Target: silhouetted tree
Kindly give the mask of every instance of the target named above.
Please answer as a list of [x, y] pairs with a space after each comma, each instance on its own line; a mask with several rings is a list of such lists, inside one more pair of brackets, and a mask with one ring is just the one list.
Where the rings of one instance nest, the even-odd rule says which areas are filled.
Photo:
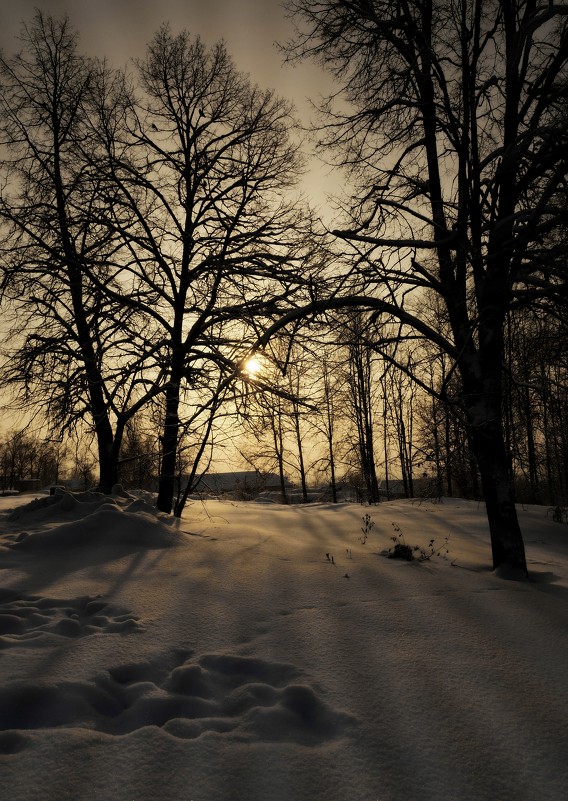
[[[348, 222], [336, 235], [354, 247], [368, 287], [371, 275], [374, 288], [360, 302], [401, 319], [403, 334], [411, 328], [430, 339], [453, 359], [461, 378], [468, 436], [478, 465], [488, 515], [494, 567], [509, 573], [527, 575], [524, 545], [515, 509], [510, 455], [506, 446], [502, 415], [505, 322], [509, 308], [523, 304], [559, 304], [565, 298], [565, 262], [544, 246], [544, 237], [561, 224], [564, 212], [558, 196], [565, 193], [568, 149], [565, 116], [560, 113], [566, 101], [568, 46], [565, 6], [522, 0], [403, 0], [395, 3], [376, 0], [292, 0], [288, 4], [298, 23], [298, 34], [288, 48], [293, 57], [314, 57], [334, 74], [341, 90], [323, 106], [321, 149], [349, 171], [354, 190], [346, 209]], [[449, 323], [448, 337], [424, 323], [421, 314], [420, 292], [429, 288], [442, 299]], [[313, 304], [301, 313], [323, 309], [325, 304]]]
[[150, 354], [163, 383], [164, 417], [158, 508], [169, 513], [173, 504], [177, 447], [183, 427], [183, 402], [208, 409], [199, 388], [222, 387], [240, 374], [236, 367], [246, 354], [246, 341], [261, 331], [262, 321], [290, 304], [299, 287], [309, 287], [310, 220], [305, 208], [287, 198], [302, 169], [298, 146], [292, 139], [294, 124], [288, 103], [253, 85], [248, 77], [238, 72], [222, 43], [208, 49], [201, 40], [184, 33], [174, 36], [166, 25], [153, 38], [145, 57], [137, 62], [140, 90], [133, 90], [124, 105], [102, 106], [99, 128], [107, 150], [109, 193], [113, 201], [115, 231], [122, 237], [123, 249], [117, 256], [117, 269], [129, 289], [125, 301], [145, 315], [148, 322], [145, 352]]
[[[93, 89], [106, 70], [81, 56], [77, 50], [77, 38], [67, 19], [56, 20], [37, 11], [31, 23], [22, 27], [22, 51], [11, 59], [0, 55], [0, 121], [2, 186], [0, 193], [2, 304], [5, 325], [10, 327], [10, 348], [4, 375], [16, 388], [21, 408], [40, 410], [58, 437], [64, 432], [84, 425], [96, 435], [100, 487], [107, 492], [117, 480], [119, 454], [124, 426], [133, 409], [137, 377], [130, 368], [140, 361], [134, 344], [138, 327], [134, 311], [115, 301], [103, 289], [119, 286], [107, 263], [116, 245], [112, 231], [103, 220], [108, 213], [108, 198], [100, 193], [100, 175], [96, 162], [84, 155], [96, 147], [90, 135]], [[97, 264], [97, 284], [90, 278], [93, 263]]]

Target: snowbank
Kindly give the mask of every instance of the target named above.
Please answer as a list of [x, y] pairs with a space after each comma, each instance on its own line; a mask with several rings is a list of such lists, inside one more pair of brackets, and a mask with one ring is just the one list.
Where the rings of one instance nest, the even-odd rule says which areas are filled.
[[[371, 509], [353, 505], [268, 506], [213, 501], [193, 504], [179, 525], [160, 515], [143, 499], [118, 494], [41, 502], [0, 518], [0, 795], [13, 801], [154, 801], [504, 801], [564, 801], [568, 794], [568, 527], [553, 522], [539, 506], [520, 510], [532, 581], [506, 582], [491, 573], [488, 534], [483, 508], [461, 500], [437, 504], [396, 501]], [[417, 564], [384, 558], [396, 530], [409, 544], [448, 543], [448, 553]], [[367, 538], [361, 531], [365, 512], [376, 522]], [[0, 511], [14, 505], [14, 499], [0, 500]]]
[[188, 539], [172, 526], [170, 517], [157, 512], [146, 497], [125, 493], [119, 485], [111, 496], [95, 492], [75, 493], [60, 491], [53, 495], [36, 498], [24, 505], [15, 508], [8, 516], [8, 521], [20, 523], [28, 526], [44, 522], [57, 523], [54, 527], [29, 534], [25, 532], [20, 533], [12, 547], [16, 549], [37, 552], [66, 548], [94, 545], [110, 545], [146, 548], [178, 547]]

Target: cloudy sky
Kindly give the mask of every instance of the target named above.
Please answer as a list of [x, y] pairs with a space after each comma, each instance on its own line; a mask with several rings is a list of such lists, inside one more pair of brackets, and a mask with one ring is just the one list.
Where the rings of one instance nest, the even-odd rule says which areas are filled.
[[80, 33], [83, 46], [93, 54], [105, 54], [119, 62], [139, 54], [162, 22], [170, 21], [174, 30], [185, 28], [193, 33], [198, 33], [211, 42], [222, 37], [229, 41], [236, 58], [243, 63], [243, 69], [278, 78], [280, 60], [273, 45], [274, 41], [286, 37], [291, 27], [278, 0], [140, 0], [33, 0], [3, 0], [1, 5], [2, 25], [2, 46], [7, 49], [13, 47], [12, 41], [22, 22], [31, 19], [35, 6], [58, 17], [66, 12]]
[[[330, 80], [317, 65], [306, 63], [295, 66], [285, 65], [276, 44], [293, 37], [293, 25], [286, 15], [281, 0], [0, 0], [0, 45], [6, 56], [16, 52], [19, 46], [17, 37], [23, 22], [31, 21], [36, 7], [56, 17], [67, 14], [79, 33], [81, 50], [89, 55], [105, 57], [116, 66], [125, 66], [130, 59], [143, 55], [146, 45], [163, 22], [169, 22], [174, 33], [185, 29], [194, 34], [199, 34], [209, 45], [224, 38], [238, 69], [248, 73], [263, 88], [271, 88], [294, 103], [303, 121], [307, 121], [312, 113], [308, 98], [316, 99], [331, 88]], [[315, 160], [310, 160], [311, 168], [303, 186], [324, 217], [330, 217], [325, 194], [337, 188], [337, 180]]]
[[57, 17], [67, 13], [80, 35], [81, 48], [90, 55], [106, 56], [115, 66], [122, 66], [131, 58], [143, 55], [145, 47], [162, 22], [169, 21], [174, 32], [184, 29], [201, 36], [210, 44], [221, 38], [225, 39], [238, 68], [248, 73], [263, 87], [276, 89], [281, 94], [295, 101], [302, 114], [307, 111], [306, 95], [316, 96], [330, 84], [319, 68], [309, 63], [294, 67], [284, 65], [275, 43], [286, 41], [293, 33], [292, 24], [286, 17], [280, 0], [2, 0], [0, 7], [0, 45], [7, 55], [18, 48], [17, 36], [23, 21], [31, 20], [36, 6]]

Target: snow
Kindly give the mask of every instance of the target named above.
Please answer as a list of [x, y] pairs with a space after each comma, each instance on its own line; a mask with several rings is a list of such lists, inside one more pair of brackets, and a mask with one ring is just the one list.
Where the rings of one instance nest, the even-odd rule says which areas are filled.
[[[488, 531], [483, 507], [473, 502], [446, 499], [441, 503], [397, 501], [370, 508], [353, 504], [292, 506], [212, 501], [192, 503], [181, 522], [155, 512], [148, 497], [119, 492], [110, 496], [61, 494], [28, 504], [27, 498], [0, 498], [0, 797], [18, 801], [452, 801], [564, 801], [568, 796], [568, 527], [554, 522], [543, 507], [519, 508], [531, 576], [530, 582], [505, 581], [491, 573]], [[395, 524], [411, 545], [447, 544], [448, 554], [419, 563], [384, 558]], [[366, 512], [376, 523], [365, 543], [360, 529]]]

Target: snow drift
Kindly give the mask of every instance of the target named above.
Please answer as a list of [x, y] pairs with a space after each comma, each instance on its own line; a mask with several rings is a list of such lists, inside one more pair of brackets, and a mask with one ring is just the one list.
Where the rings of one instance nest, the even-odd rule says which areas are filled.
[[[568, 647], [568, 527], [553, 522], [543, 507], [520, 509], [532, 581], [505, 582], [492, 574], [484, 509], [471, 502], [447, 500], [440, 504], [398, 501], [371, 508], [354, 505], [291, 507], [209, 501], [192, 505], [180, 523], [157, 513], [147, 498], [116, 490], [111, 496], [64, 494], [27, 504], [4, 498], [0, 530], [0, 794], [14, 801], [110, 800], [265, 801], [561, 801], [568, 797]], [[385, 559], [394, 535], [413, 545], [446, 544], [440, 555], [422, 563]], [[367, 538], [362, 532], [362, 516], [368, 512], [376, 524]]]

